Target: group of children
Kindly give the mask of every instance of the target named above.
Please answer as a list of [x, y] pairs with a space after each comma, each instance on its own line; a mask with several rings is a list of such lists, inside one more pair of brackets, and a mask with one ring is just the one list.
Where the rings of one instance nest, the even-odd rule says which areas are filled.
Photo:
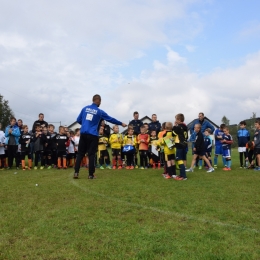
[[[144, 124], [140, 129], [140, 134], [134, 135], [134, 127], [129, 124], [126, 136], [120, 134], [118, 125], [113, 126], [113, 132], [110, 136], [104, 135], [104, 128], [101, 124], [99, 131], [99, 140], [97, 152], [97, 159], [100, 169], [108, 168], [117, 169], [131, 169], [138, 168], [137, 161], [138, 153], [140, 160], [140, 169], [146, 169], [149, 167], [160, 169], [163, 165], [164, 169], [163, 176], [167, 179], [173, 178], [177, 180], [187, 180], [186, 172], [192, 172], [195, 166], [199, 163], [198, 167], [202, 170], [202, 161], [204, 161], [209, 173], [214, 171], [218, 164], [218, 156], [221, 154], [225, 171], [231, 171], [231, 145], [233, 141], [232, 137], [229, 133], [229, 128], [223, 124], [214, 132], [215, 138], [215, 149], [214, 166], [211, 159], [212, 148], [211, 129], [207, 129], [202, 133], [200, 124], [195, 124], [193, 135], [188, 139], [188, 129], [184, 122], [184, 114], [177, 114], [175, 117], [175, 123], [167, 122], [163, 123], [161, 131], [157, 134], [156, 130], [148, 131], [148, 127]], [[41, 165], [40, 169], [56, 167], [60, 169], [74, 166], [78, 148], [80, 136], [80, 129], [76, 129], [74, 133], [65, 127], [60, 126], [57, 134], [53, 125], [49, 123], [48, 128], [36, 124], [34, 133], [30, 132], [27, 125], [23, 125], [21, 129], [17, 126], [15, 118], [11, 118], [9, 126], [5, 130], [5, 134], [0, 130], [0, 169], [12, 167], [14, 157], [18, 169], [20, 164], [23, 170], [28, 169], [32, 169], [34, 160], [34, 169], [38, 169], [39, 160]], [[238, 130], [238, 141], [241, 167], [254, 167], [254, 160], [256, 165], [255, 170], [260, 170], [260, 119], [256, 119], [254, 140], [250, 142], [250, 136], [245, 121], [240, 121], [240, 130]], [[188, 141], [192, 143], [192, 152], [193, 156], [190, 168], [186, 169], [186, 162], [188, 147]], [[111, 146], [112, 162], [112, 168], [110, 165], [110, 158], [107, 146]], [[81, 164], [87, 167], [87, 154]], [[8, 157], [8, 165], [6, 162], [6, 157]], [[28, 165], [26, 165], [26, 158], [27, 157]]]
[[[0, 152], [1, 164], [0, 169], [6, 168], [9, 169], [12, 167], [14, 158], [16, 161], [16, 167], [18, 170], [21, 164], [23, 170], [31, 170], [33, 166], [33, 158], [34, 160], [34, 169], [38, 169], [38, 165], [40, 161], [40, 170], [45, 168], [50, 169], [53, 167], [60, 169], [74, 166], [80, 135], [79, 128], [75, 132], [69, 131], [66, 127], [60, 126], [58, 134], [53, 130], [55, 129], [54, 125], [50, 124], [46, 127], [42, 127], [40, 124], [36, 124], [33, 132], [29, 130], [27, 125], [23, 125], [20, 129], [16, 123], [16, 120], [13, 116], [10, 120], [10, 125], [6, 127], [5, 132], [0, 131]], [[26, 163], [26, 157], [27, 159], [27, 166]]]

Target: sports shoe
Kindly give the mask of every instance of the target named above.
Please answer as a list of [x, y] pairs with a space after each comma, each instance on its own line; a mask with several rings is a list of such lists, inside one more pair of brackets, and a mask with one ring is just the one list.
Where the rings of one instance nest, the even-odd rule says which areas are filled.
[[108, 169], [112, 169], [110, 165], [109, 165], [105, 168]]
[[146, 169], [148, 169], [148, 167], [143, 168]]
[[23, 170], [25, 171], [26, 169], [24, 166]]
[[166, 179], [171, 179], [173, 177], [167, 174], [163, 177]]
[[78, 173], [74, 173], [74, 174], [73, 178], [76, 179], [78, 179]]
[[[134, 166], [130, 166], [130, 170], [133, 170], [134, 168]], [[138, 166], [137, 167], [138, 169]], [[135, 166], [135, 168], [136, 168], [136, 167]]]
[[106, 169], [102, 166], [100, 166], [99, 169], [103, 169], [101, 170]]
[[207, 172], [209, 173], [214, 172], [214, 168], [210, 168]]
[[177, 175], [173, 175], [170, 177], [175, 178], [177, 177]]
[[116, 166], [113, 166], [112, 169], [115, 170], [116, 168]]
[[255, 167], [254, 171], [260, 171], [260, 167]]
[[18, 170], [21, 168], [17, 167], [15, 168]]
[[118, 170], [122, 169], [122, 166], [118, 166]]
[[191, 168], [187, 169], [186, 168], [186, 172], [193, 172], [193, 169]]
[[202, 168], [202, 166], [199, 166], [199, 170], [203, 169]]
[[67, 168], [67, 166], [64, 166], [63, 169], [66, 170]]
[[43, 170], [45, 168], [42, 166], [41, 165], [40, 170]]
[[90, 175], [89, 174], [88, 179], [96, 179], [96, 176], [94, 175]]
[[7, 167], [6, 170], [10, 170], [11, 168], [12, 167]]
[[178, 177], [176, 178], [174, 179], [178, 181], [184, 181], [188, 179], [186, 178], [180, 177]]
[[36, 166], [35, 165], [34, 170], [37, 170], [39, 168]]
[[214, 168], [217, 168], [217, 165], [214, 165]]
[[139, 168], [137, 164], [135, 167], [137, 170]]
[[141, 170], [145, 169], [143, 168], [145, 167], [140, 167]]
[[230, 168], [226, 167], [223, 168], [224, 171], [227, 171], [232, 170]]
[[126, 169], [129, 170], [130, 168], [130, 166], [126, 166]]
[[48, 166], [47, 168], [49, 171], [52, 167], [53, 166]]

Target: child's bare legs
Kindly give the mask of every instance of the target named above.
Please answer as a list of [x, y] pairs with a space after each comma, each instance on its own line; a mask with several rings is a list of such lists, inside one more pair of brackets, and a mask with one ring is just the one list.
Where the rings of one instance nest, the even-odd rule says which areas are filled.
[[200, 157], [205, 161], [209, 168], [212, 168], [212, 166], [210, 162], [206, 156], [204, 155]]
[[197, 154], [193, 154], [192, 160], [190, 168], [193, 169], [196, 162], [196, 160], [198, 156]]

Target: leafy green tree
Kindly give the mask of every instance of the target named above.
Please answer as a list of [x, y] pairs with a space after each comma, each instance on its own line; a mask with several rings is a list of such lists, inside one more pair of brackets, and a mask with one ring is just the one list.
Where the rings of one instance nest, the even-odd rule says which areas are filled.
[[8, 101], [4, 99], [4, 98], [0, 93], [0, 122], [2, 125], [2, 129], [6, 129], [5, 128], [9, 123], [10, 117], [13, 116], [14, 116], [14, 114], [12, 110], [9, 106]]

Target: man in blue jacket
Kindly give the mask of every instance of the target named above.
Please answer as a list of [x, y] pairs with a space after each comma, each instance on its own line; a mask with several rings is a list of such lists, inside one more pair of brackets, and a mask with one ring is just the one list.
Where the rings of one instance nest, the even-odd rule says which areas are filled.
[[121, 125], [126, 128], [126, 124], [111, 117], [106, 113], [103, 110], [99, 109], [101, 102], [101, 96], [97, 94], [93, 96], [93, 101], [92, 105], [85, 106], [81, 111], [76, 121], [81, 125], [79, 146], [78, 147], [78, 153], [76, 161], [75, 168], [74, 178], [76, 179], [78, 178], [81, 161], [87, 152], [89, 159], [89, 179], [94, 179], [95, 165], [95, 154], [97, 150], [98, 144], [99, 127], [100, 127], [101, 120], [105, 120], [113, 124]]
[[158, 115], [154, 114], [152, 116], [152, 121], [153, 122], [149, 123], [148, 127], [149, 125], [148, 131], [149, 129], [149, 133], [151, 133], [151, 131], [156, 131], [157, 136], [158, 134], [161, 130], [161, 123], [157, 120], [157, 116]]
[[[6, 169], [10, 169], [12, 167], [13, 163], [13, 159], [16, 158], [16, 160], [17, 160], [16, 156], [19, 142], [20, 132], [19, 128], [16, 124], [16, 118], [12, 117], [10, 119], [10, 125], [6, 127], [5, 132], [5, 138], [6, 136], [5, 143], [8, 148], [8, 168]], [[17, 165], [16, 166], [18, 170], [19, 168], [19, 166], [18, 161], [16, 161]]]
[[204, 113], [200, 112], [198, 117], [199, 118], [195, 120], [193, 125], [190, 130], [190, 132], [192, 135], [194, 131], [194, 127], [196, 124], [200, 124], [201, 126], [201, 132], [204, 133], [207, 128], [211, 129], [211, 133], [215, 133], [214, 132], [215, 129], [213, 125], [208, 122], [208, 121], [204, 119]]

